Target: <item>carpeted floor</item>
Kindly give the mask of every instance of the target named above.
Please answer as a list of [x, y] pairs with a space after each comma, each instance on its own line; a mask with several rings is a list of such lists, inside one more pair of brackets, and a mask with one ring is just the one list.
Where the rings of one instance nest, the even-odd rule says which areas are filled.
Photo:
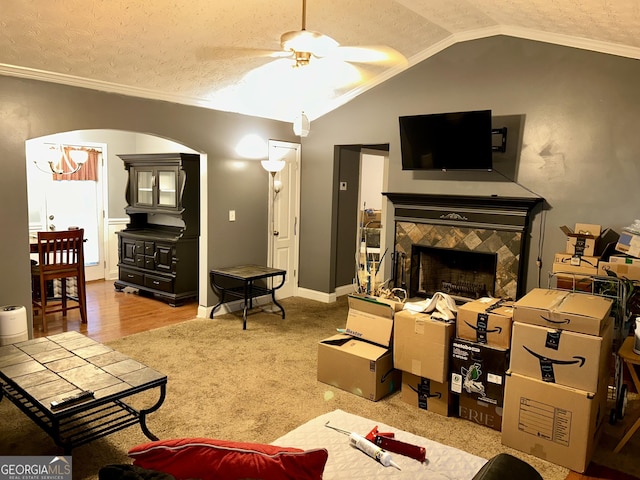
[[[339, 409], [390, 425], [485, 458], [506, 451], [527, 460], [548, 480], [565, 480], [568, 470], [501, 445], [499, 432], [456, 418], [448, 418], [420, 410], [403, 402], [396, 393], [375, 403], [316, 381], [317, 342], [344, 326], [346, 318], [346, 298], [330, 305], [298, 298], [282, 300], [286, 310], [286, 321], [277, 315], [256, 311], [249, 315], [247, 331], [243, 331], [241, 318], [231, 313], [214, 319], [195, 319], [181, 324], [132, 335], [107, 344], [112, 347], [168, 375], [167, 397], [163, 406], [148, 418], [149, 429], [161, 439], [198, 436], [268, 443], [318, 415]], [[46, 455], [60, 453], [51, 440], [9, 402], [0, 401], [0, 455]], [[133, 427], [78, 448], [73, 451], [74, 478], [96, 478], [100, 466], [112, 463], [131, 463], [126, 453], [132, 446], [148, 441], [139, 428]], [[608, 445], [598, 453], [599, 463], [611, 465], [630, 460], [638, 445], [632, 440], [618, 457], [613, 458]], [[154, 403], [155, 397], [146, 393], [135, 398], [134, 405], [142, 406]], [[637, 475], [640, 469], [636, 459], [626, 470]], [[614, 430], [612, 438], [619, 438]]]

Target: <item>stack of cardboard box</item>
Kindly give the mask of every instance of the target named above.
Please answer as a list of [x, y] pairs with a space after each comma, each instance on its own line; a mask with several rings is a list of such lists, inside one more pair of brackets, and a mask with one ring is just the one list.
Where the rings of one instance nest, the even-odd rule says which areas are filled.
[[592, 224], [576, 223], [573, 230], [566, 226], [559, 227], [567, 237], [565, 251], [555, 255], [552, 271], [556, 273], [566, 273], [588, 275], [598, 275], [598, 269], [601, 256], [606, 246], [610, 243], [614, 242], [619, 237], [612, 230], [608, 229], [603, 230], [601, 226]]
[[451, 378], [451, 391], [458, 395], [460, 417], [497, 430], [501, 430], [503, 412], [505, 376], [509, 366], [509, 351], [511, 338], [513, 310], [512, 302], [495, 298], [481, 298], [462, 305], [458, 308], [456, 327], [456, 335], [452, 345]]
[[613, 321], [611, 316], [612, 300], [600, 296], [536, 288], [514, 303], [514, 319], [511, 346], [510, 370], [507, 375], [502, 430], [502, 444], [526, 452], [578, 472], [584, 472], [589, 462], [606, 416], [606, 403], [612, 357]]
[[394, 329], [394, 367], [402, 371], [402, 379], [401, 398], [406, 402], [428, 411], [446, 416], [455, 414], [455, 406], [453, 397], [450, 393], [448, 379], [450, 351], [451, 341], [455, 333], [455, 322], [435, 319], [426, 313], [417, 313], [406, 309], [396, 313]]

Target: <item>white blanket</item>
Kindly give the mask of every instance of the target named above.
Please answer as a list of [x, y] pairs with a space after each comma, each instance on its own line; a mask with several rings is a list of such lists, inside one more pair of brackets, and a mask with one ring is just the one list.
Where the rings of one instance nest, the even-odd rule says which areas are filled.
[[447, 294], [440, 292], [436, 292], [431, 299], [427, 299], [423, 301], [415, 302], [406, 302], [403, 309], [418, 313], [431, 313], [432, 318], [445, 321], [452, 321], [456, 319], [457, 307], [454, 299]]
[[[327, 480], [342, 479], [356, 479], [369, 480], [393, 478], [412, 480], [426, 479], [443, 480], [470, 480], [487, 460], [454, 448], [399, 430], [380, 422], [368, 419], [339, 410], [335, 410], [311, 420], [274, 441], [272, 445], [295, 447], [303, 449], [326, 448], [329, 454], [323, 478]], [[397, 440], [425, 447], [427, 460], [423, 463], [396, 453], [392, 453], [393, 460], [401, 467], [400, 471], [392, 467], [385, 467], [370, 457], [350, 445], [348, 436], [326, 427], [327, 420], [333, 426], [364, 435], [377, 425], [380, 432], [393, 432]]]

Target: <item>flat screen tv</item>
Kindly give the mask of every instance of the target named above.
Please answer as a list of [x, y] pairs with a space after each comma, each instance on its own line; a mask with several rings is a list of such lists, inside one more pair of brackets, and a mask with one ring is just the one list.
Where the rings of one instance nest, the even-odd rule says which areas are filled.
[[402, 163], [402, 170], [492, 170], [492, 120], [491, 110], [474, 111], [406, 116], [399, 117]]

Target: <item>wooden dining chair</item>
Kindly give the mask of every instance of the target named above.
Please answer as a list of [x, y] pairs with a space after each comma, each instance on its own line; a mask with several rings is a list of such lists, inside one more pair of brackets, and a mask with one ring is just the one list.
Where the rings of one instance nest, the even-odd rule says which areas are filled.
[[[66, 322], [67, 310], [79, 309], [82, 323], [87, 323], [86, 292], [83, 245], [84, 241], [84, 228], [63, 231], [38, 232], [37, 248], [38, 252], [38, 264], [32, 267], [32, 273], [34, 289], [32, 293], [32, 300], [34, 312], [39, 311], [41, 319], [41, 328], [45, 333], [47, 330], [47, 314], [61, 312]], [[60, 297], [49, 298], [47, 286], [53, 280], [59, 280], [61, 284], [60, 288], [61, 292]], [[67, 282], [71, 278], [75, 278], [77, 286], [77, 297], [69, 294]], [[69, 305], [69, 299], [74, 303]]]

